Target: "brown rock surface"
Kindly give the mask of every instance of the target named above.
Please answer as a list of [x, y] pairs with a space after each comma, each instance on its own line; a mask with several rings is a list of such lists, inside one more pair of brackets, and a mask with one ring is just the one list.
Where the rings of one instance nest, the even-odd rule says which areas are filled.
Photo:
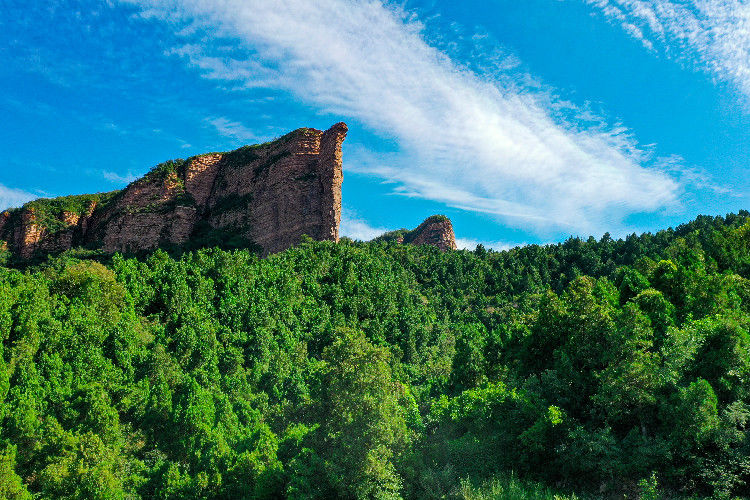
[[0, 215], [0, 239], [6, 240], [14, 253], [27, 260], [37, 252], [58, 252], [80, 245], [99, 247], [108, 252], [129, 252], [198, 241], [202, 237], [239, 237], [258, 246], [264, 255], [283, 250], [299, 242], [304, 233], [315, 239], [337, 241], [341, 209], [342, 159], [341, 147], [347, 132], [347, 125], [340, 123], [325, 131], [306, 128], [296, 130], [275, 141], [266, 144], [244, 147], [228, 153], [212, 153], [162, 164], [101, 204], [95, 200], [79, 207], [77, 212], [61, 211], [53, 216], [54, 221], [38, 221], [33, 207], [27, 207]]
[[[118, 251], [124, 252], [153, 249], [166, 244], [181, 244], [187, 241], [191, 234], [194, 220], [185, 221], [185, 207], [179, 206], [178, 196], [184, 192], [181, 181], [177, 172], [169, 172], [162, 179], [157, 175], [144, 177], [128, 186], [114, 202], [100, 210], [94, 210], [85, 235], [85, 241], [89, 243], [101, 242], [104, 251], [110, 253]], [[190, 207], [193, 213], [188, 219], [194, 219], [195, 207]]]
[[418, 245], [431, 245], [436, 247], [443, 251], [452, 250], [456, 250], [456, 246], [455, 237], [451, 221], [447, 217], [441, 216], [432, 216], [427, 219], [411, 233], [408, 243]]
[[223, 155], [218, 153], [212, 153], [195, 157], [190, 160], [185, 172], [185, 189], [192, 196], [198, 206], [204, 206], [211, 194], [215, 179], [219, 169]]
[[21, 222], [14, 232], [14, 239], [19, 243], [19, 253], [20, 257], [25, 259], [31, 257], [38, 245], [44, 233], [43, 228], [37, 224], [35, 211], [32, 209], [23, 212], [21, 215]]
[[[58, 220], [60, 228], [53, 232], [49, 231], [46, 227], [37, 220], [37, 214], [34, 208], [21, 210], [18, 224], [12, 229], [10, 238], [14, 252], [23, 259], [27, 259], [33, 256], [36, 252], [51, 253], [59, 253], [72, 247], [76, 229], [81, 217], [77, 214], [64, 211], [60, 213]], [[0, 228], [0, 235], [4, 226], [9, 224], [11, 216], [0, 217], [6, 221]]]
[[390, 242], [394, 242], [399, 244], [428, 245], [434, 246], [438, 248], [442, 251], [453, 250], [457, 249], [453, 228], [450, 219], [442, 215], [433, 215], [425, 220], [414, 230], [401, 229], [389, 232], [378, 237], [373, 241]]

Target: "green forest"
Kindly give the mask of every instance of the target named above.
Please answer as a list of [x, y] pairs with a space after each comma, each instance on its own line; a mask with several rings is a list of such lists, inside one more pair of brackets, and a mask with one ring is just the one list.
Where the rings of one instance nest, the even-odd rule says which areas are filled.
[[23, 267], [8, 260], [0, 270], [0, 497], [11, 499], [251, 498], [432, 499], [750, 498], [750, 212], [722, 217], [702, 217], [674, 229], [619, 238], [571, 238], [561, 244], [526, 246], [500, 252], [485, 250], [441, 252], [435, 248], [381, 241], [306, 242], [263, 260], [250, 250], [214, 248], [134, 256], [106, 256], [80, 249]]

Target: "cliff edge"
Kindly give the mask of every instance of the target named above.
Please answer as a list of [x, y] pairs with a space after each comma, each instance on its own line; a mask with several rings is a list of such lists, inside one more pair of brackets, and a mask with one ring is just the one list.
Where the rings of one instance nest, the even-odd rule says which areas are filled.
[[207, 246], [218, 244], [253, 247], [265, 255], [283, 250], [299, 242], [304, 234], [318, 240], [338, 241], [341, 209], [342, 161], [341, 147], [348, 130], [346, 124], [338, 123], [326, 131], [307, 128], [298, 129], [270, 143], [243, 147], [231, 152], [206, 154], [162, 163], [121, 191], [32, 201], [20, 208], [3, 212], [0, 216], [0, 245], [22, 259], [27, 259], [39, 254], [56, 253], [78, 246], [100, 248], [106, 252], [134, 252], [172, 246]]

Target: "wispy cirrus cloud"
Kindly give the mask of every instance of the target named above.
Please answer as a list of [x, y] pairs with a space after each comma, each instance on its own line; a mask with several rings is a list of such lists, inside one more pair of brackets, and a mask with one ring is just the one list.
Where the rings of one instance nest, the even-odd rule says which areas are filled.
[[733, 84], [742, 93], [750, 99], [750, 2], [742, 0], [583, 0], [587, 3], [600, 9], [612, 22], [620, 24], [631, 36], [639, 40], [649, 49], [661, 51], [666, 55], [680, 61], [689, 63], [723, 81]]
[[220, 135], [226, 138], [247, 142], [257, 141], [258, 137], [255, 133], [240, 123], [229, 119], [225, 117], [215, 117], [213, 118], [206, 119], [206, 122], [213, 126]]
[[139, 178], [131, 172], [122, 175], [115, 172], [104, 170], [106, 171], [102, 171], [102, 177], [111, 182], [117, 184], [127, 185]]
[[31, 200], [38, 197], [36, 195], [20, 189], [8, 187], [0, 184], [0, 211], [10, 208], [18, 207]]
[[[494, 75], [479, 73], [430, 44], [423, 25], [409, 12], [378, 0], [289, 0], [281, 2], [227, 0], [220, 2], [205, 0], [122, 0], [139, 7], [141, 17], [170, 24], [182, 36], [183, 43], [167, 51], [201, 71], [205, 78], [225, 81], [244, 88], [265, 87], [283, 89], [320, 111], [354, 119], [379, 135], [396, 140], [400, 155], [366, 162], [355, 167], [394, 182], [396, 193], [433, 200], [458, 208], [487, 213], [514, 226], [594, 232], [623, 220], [628, 214], [677, 206], [681, 185], [672, 175], [651, 166], [649, 153], [641, 149], [625, 127], [605, 125], [602, 120], [526, 83], [530, 76], [514, 72], [515, 62]], [[230, 135], [234, 129], [227, 122], [212, 123]]]

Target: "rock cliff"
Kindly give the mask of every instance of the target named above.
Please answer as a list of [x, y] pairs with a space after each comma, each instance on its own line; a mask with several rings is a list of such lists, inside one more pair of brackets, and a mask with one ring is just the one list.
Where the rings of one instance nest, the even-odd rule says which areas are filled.
[[21, 208], [0, 213], [0, 238], [14, 254], [25, 260], [37, 254], [56, 253], [77, 246], [100, 248], [107, 252], [133, 252], [161, 247], [224, 244], [254, 247], [264, 255], [283, 250], [299, 242], [305, 234], [315, 239], [338, 241], [341, 208], [342, 160], [341, 147], [347, 132], [346, 124], [340, 122], [326, 131], [305, 128], [296, 130], [273, 142], [245, 147], [226, 153], [213, 153], [162, 163], [146, 175], [119, 192], [35, 200]]
[[432, 245], [444, 251], [451, 250], [456, 250], [457, 247], [452, 222], [446, 216], [430, 216], [412, 232], [410, 240], [408, 243], [418, 245]]
[[403, 229], [387, 233], [377, 238], [376, 241], [393, 241], [398, 243], [420, 245], [432, 245], [443, 251], [454, 250], [457, 248], [453, 228], [450, 219], [442, 215], [433, 215], [420, 224], [416, 229], [412, 230]]

